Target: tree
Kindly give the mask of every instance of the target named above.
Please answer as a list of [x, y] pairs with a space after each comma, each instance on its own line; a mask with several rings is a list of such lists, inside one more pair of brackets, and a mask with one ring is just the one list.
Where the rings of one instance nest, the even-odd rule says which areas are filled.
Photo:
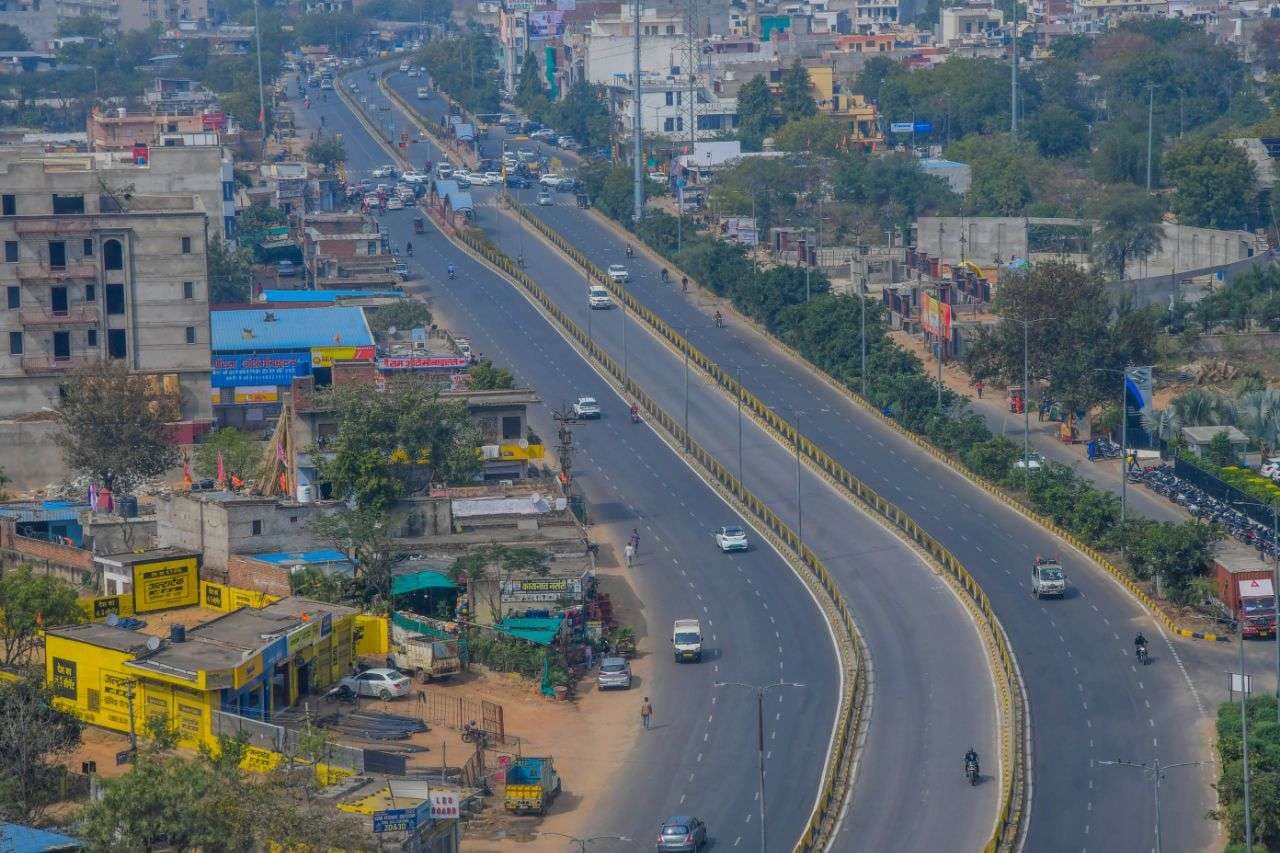
[[362, 593], [367, 602], [379, 598], [389, 605], [391, 574], [395, 555], [390, 518], [386, 510], [379, 508], [352, 508], [344, 506], [334, 512], [320, 515], [311, 524], [312, 533], [319, 539], [328, 543], [345, 554], [355, 566], [353, 576], [358, 585], [357, 592]]
[[798, 195], [804, 191], [804, 171], [790, 158], [744, 158], [717, 173], [710, 190], [714, 208], [724, 213], [756, 217], [764, 234], [771, 227], [778, 225], [795, 211]]
[[1270, 389], [1249, 390], [1240, 395], [1236, 403], [1238, 425], [1249, 437], [1267, 450], [1273, 450], [1280, 445], [1280, 392]]
[[1223, 405], [1221, 399], [1217, 394], [1201, 388], [1194, 388], [1174, 398], [1171, 405], [1184, 426], [1199, 426], [1229, 424], [1235, 417], [1224, 417], [1228, 411]]
[[910, 73], [900, 61], [881, 55], [875, 55], [868, 59], [856, 76], [853, 86], [854, 92], [864, 95], [869, 102], [879, 103], [881, 89], [885, 81], [893, 77], [902, 76]]
[[[1109, 122], [1099, 131], [1096, 148], [1093, 155], [1093, 170], [1095, 178], [1105, 183], [1118, 183], [1125, 182], [1137, 185], [1144, 185], [1146, 170], [1146, 140], [1145, 129], [1125, 121]], [[1153, 181], [1158, 179], [1157, 163], [1153, 163]]]
[[1212, 524], [1157, 522], [1146, 519], [1130, 519], [1122, 532], [1126, 545], [1126, 557], [1130, 571], [1138, 578], [1158, 580], [1166, 597], [1180, 602], [1190, 589], [1192, 579], [1205, 573], [1210, 563], [1213, 544], [1220, 536], [1220, 528]]
[[0, 24], [0, 51], [27, 51], [31, 50], [31, 45], [25, 34], [18, 27], [8, 24]]
[[1258, 21], [1252, 37], [1253, 48], [1257, 51], [1257, 58], [1267, 72], [1274, 72], [1280, 70], [1280, 20], [1268, 18]]
[[206, 256], [209, 286], [209, 303], [213, 305], [246, 303], [250, 301], [251, 293], [253, 254], [249, 249], [232, 247], [216, 236], [208, 245]]
[[1100, 223], [1093, 236], [1091, 249], [1095, 262], [1100, 269], [1111, 271], [1118, 280], [1125, 280], [1129, 262], [1143, 260], [1155, 253], [1161, 244], [1162, 230], [1159, 220], [1160, 210], [1158, 202], [1143, 191], [1116, 187], [1107, 191], [1095, 205], [1094, 216]]
[[543, 119], [553, 125], [560, 133], [571, 136], [589, 150], [597, 150], [608, 146], [610, 137], [610, 120], [607, 97], [604, 87], [592, 85], [584, 81], [576, 81], [566, 92], [563, 99], [550, 106]]
[[7, 499], [7, 493], [5, 487], [13, 481], [11, 479], [7, 474], [2, 466], [0, 466], [0, 500]]
[[[495, 621], [503, 617], [504, 613], [501, 606], [501, 593], [504, 588], [510, 587], [517, 575], [546, 576], [550, 570], [548, 565], [549, 555], [541, 549], [500, 545], [485, 545], [471, 551], [454, 561], [447, 573], [458, 583], [488, 581], [483, 585], [486, 602]], [[490, 579], [490, 572], [496, 572], [497, 578]]]
[[224, 468], [228, 475], [235, 473], [245, 479], [254, 476], [263, 463], [262, 443], [256, 440], [249, 434], [233, 427], [223, 427], [207, 435], [195, 451], [195, 473], [202, 477], [216, 477], [219, 456], [223, 459]]
[[17, 681], [0, 681], [0, 819], [27, 824], [38, 821], [48, 806], [63, 799], [64, 784], [68, 774], [63, 763], [80, 744], [83, 725], [77, 717], [54, 707], [50, 691], [41, 685], [37, 675]]
[[944, 179], [924, 173], [917, 158], [905, 152], [893, 152], [885, 154], [869, 154], [857, 148], [838, 160], [832, 178], [836, 198], [866, 206], [886, 227], [905, 228], [919, 216], [955, 207], [956, 198]]
[[514, 378], [511, 372], [503, 368], [497, 368], [490, 359], [480, 359], [469, 369], [470, 381], [470, 388], [475, 391], [510, 389], [514, 387]]
[[22, 666], [30, 662], [34, 651], [43, 644], [39, 632], [44, 628], [76, 624], [84, 622], [84, 613], [78, 605], [76, 591], [65, 582], [47, 575], [35, 574], [29, 566], [22, 566], [0, 576], [0, 646], [3, 650], [3, 664], [10, 666]]
[[1088, 146], [1088, 127], [1078, 113], [1064, 106], [1052, 103], [1044, 108], [1027, 122], [1027, 133], [1036, 144], [1040, 154], [1046, 157], [1060, 157], [1072, 154]]
[[306, 147], [305, 154], [307, 161], [319, 165], [331, 170], [339, 163], [346, 161], [346, 153], [342, 140], [336, 137], [323, 137], [312, 142]]
[[791, 67], [782, 74], [780, 104], [782, 114], [787, 122], [810, 117], [816, 115], [817, 109], [812, 90], [812, 83], [807, 70], [803, 66], [800, 59], [796, 58]]
[[534, 114], [532, 107], [542, 102], [544, 109], [547, 102], [545, 88], [541, 70], [534, 55], [531, 51], [526, 53], [521, 63], [514, 102], [528, 113]]
[[1024, 330], [1018, 319], [1045, 320], [1032, 323], [1027, 331], [1030, 380], [1048, 382], [1048, 395], [1071, 408], [1088, 408], [1115, 397], [1115, 377], [1097, 369], [1115, 370], [1127, 364], [1152, 364], [1155, 343], [1158, 322], [1152, 309], [1137, 311], [1123, 304], [1113, 305], [1102, 278], [1067, 264], [1040, 262], [1028, 273], [1012, 275], [1003, 280], [994, 306], [996, 314], [1008, 318], [992, 328], [982, 328], [964, 357], [969, 371], [976, 379], [1000, 379], [1012, 385], [1023, 382]]
[[773, 123], [774, 107], [772, 94], [764, 77], [757, 74], [739, 89], [737, 101], [738, 134], [744, 146], [750, 150], [759, 150]]
[[1038, 163], [1028, 145], [1005, 134], [982, 136], [974, 134], [956, 143], [948, 151], [948, 156], [970, 165], [972, 178], [966, 206], [967, 213], [988, 216], [1006, 216], [1021, 215], [1033, 196], [1032, 181], [1038, 170]]
[[383, 334], [393, 328], [400, 332], [418, 328], [428, 328], [432, 321], [432, 316], [425, 303], [411, 298], [402, 298], [391, 304], [366, 310], [369, 324], [374, 333]]
[[68, 467], [117, 495], [126, 495], [146, 479], [159, 476], [178, 463], [178, 450], [171, 442], [168, 424], [180, 416], [179, 401], [165, 394], [153, 377], [131, 373], [122, 360], [97, 363], [73, 374], [63, 387], [62, 401], [57, 411], [62, 429], [56, 438]]
[[1218, 228], [1247, 228], [1257, 219], [1257, 193], [1254, 167], [1242, 149], [1228, 141], [1209, 137], [1197, 137], [1175, 144], [1163, 157], [1165, 179], [1177, 189], [1172, 203], [1181, 221], [1195, 225]]
[[829, 156], [836, 154], [848, 129], [827, 116], [814, 116], [791, 121], [779, 128], [774, 135], [775, 147], [779, 150], [795, 152], [811, 152], [818, 155]]
[[287, 215], [279, 208], [271, 206], [264, 202], [257, 202], [237, 213], [238, 243], [257, 254], [260, 250], [259, 246], [266, 239], [271, 228], [286, 225], [288, 221]]

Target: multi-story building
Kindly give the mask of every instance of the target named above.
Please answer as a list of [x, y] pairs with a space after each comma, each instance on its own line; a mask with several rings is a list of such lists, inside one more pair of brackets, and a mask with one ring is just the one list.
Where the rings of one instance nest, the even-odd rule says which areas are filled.
[[1004, 23], [1004, 15], [1002, 11], [986, 4], [941, 9], [940, 21], [940, 44], [949, 46], [968, 43], [979, 43], [999, 36]]
[[396, 287], [400, 281], [391, 268], [396, 259], [383, 239], [376, 220], [371, 215], [359, 213], [325, 213], [306, 215], [302, 221], [302, 244], [304, 263], [316, 289], [388, 289]]
[[204, 28], [209, 22], [208, 0], [120, 0], [120, 29], [126, 31], [146, 29], [157, 23], [168, 29], [174, 29], [184, 25]]
[[[641, 125], [643, 134], [662, 136], [669, 139], [688, 141], [690, 133], [690, 121], [696, 121], [696, 139], [711, 139], [737, 127], [737, 98], [724, 98], [706, 90], [700, 85], [695, 85], [692, 95], [697, 101], [691, 106], [689, 100], [691, 94], [687, 80], [670, 76], [647, 75], [641, 77]], [[634, 93], [629, 77], [621, 81], [610, 90], [615, 106], [614, 113], [617, 131], [621, 139], [630, 138], [635, 107]]]
[[67, 372], [103, 359], [123, 362], [134, 372], [156, 377], [157, 386], [169, 396], [180, 440], [199, 433], [211, 422], [209, 322], [206, 261], [209, 215], [198, 192], [145, 193], [121, 179], [121, 172], [101, 167], [97, 155], [43, 155], [32, 151], [0, 150], [0, 284], [5, 300], [0, 306], [0, 418], [57, 406], [60, 386]]
[[[618, 14], [597, 15], [590, 23], [584, 36], [586, 79], [593, 84], [612, 85], [624, 76], [628, 78], [634, 73], [634, 8], [624, 4]], [[641, 9], [641, 74], [667, 75], [686, 64], [688, 45], [684, 16], [677, 11], [662, 12], [652, 8]]]
[[106, 30], [110, 33], [119, 32], [122, 14], [120, 0], [53, 0], [56, 6], [57, 19], [59, 24], [71, 19], [84, 16], [100, 18], [106, 26]]
[[56, 3], [52, 0], [0, 0], [0, 25], [9, 25], [17, 28], [25, 35], [33, 50], [40, 51], [49, 49], [51, 40], [55, 37], [58, 23]]

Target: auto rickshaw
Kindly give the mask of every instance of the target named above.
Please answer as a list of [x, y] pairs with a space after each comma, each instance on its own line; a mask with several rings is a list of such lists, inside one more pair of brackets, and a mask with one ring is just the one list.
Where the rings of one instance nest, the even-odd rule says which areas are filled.
[[1007, 400], [1009, 412], [1015, 414], [1022, 414], [1025, 410], [1026, 401], [1025, 394], [1025, 389], [1021, 386], [1010, 386], [1008, 389]]
[[415, 234], [425, 234], [425, 223], [423, 217], [415, 217], [413, 225]]

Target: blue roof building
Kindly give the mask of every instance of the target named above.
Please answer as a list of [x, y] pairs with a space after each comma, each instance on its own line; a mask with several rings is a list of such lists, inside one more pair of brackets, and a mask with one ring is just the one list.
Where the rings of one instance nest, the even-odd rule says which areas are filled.
[[374, 338], [362, 309], [358, 307], [312, 307], [281, 310], [249, 309], [211, 312], [212, 348], [213, 353], [260, 352], [309, 350], [314, 348], [374, 346]]
[[344, 299], [404, 298], [404, 292], [393, 290], [283, 290], [269, 289], [263, 291], [263, 300], [269, 303], [312, 302], [323, 302], [334, 303]]
[[0, 851], [7, 853], [53, 853], [57, 851], [76, 851], [84, 849], [84, 845], [76, 839], [60, 833], [9, 823], [0, 823]]

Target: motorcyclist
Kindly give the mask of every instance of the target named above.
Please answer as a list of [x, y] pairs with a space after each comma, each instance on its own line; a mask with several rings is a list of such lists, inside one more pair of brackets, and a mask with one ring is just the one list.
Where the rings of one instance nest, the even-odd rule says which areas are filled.
[[447, 270], [448, 275], [449, 279], [455, 279], [455, 268], [453, 264], [449, 264]]
[[688, 280], [687, 276], [683, 276], [681, 281], [682, 285], [682, 292], [687, 293], [688, 289]]
[[662, 268], [660, 273], [662, 281], [665, 283], [669, 280], [669, 275], [668, 271], [665, 267]]
[[716, 327], [719, 328], [723, 326], [723, 318], [721, 312], [717, 310], [714, 316], [714, 322]]
[[633, 250], [630, 244], [628, 243], [625, 248], [626, 256], [630, 260], [633, 256]]
[[979, 771], [979, 764], [978, 755], [973, 747], [969, 747], [971, 748], [966, 752], [964, 760], [964, 768], [967, 776], [971, 771], [976, 775]]
[[1136, 658], [1142, 660], [1147, 655], [1147, 640], [1140, 630], [1134, 638], [1134, 649]]
[[633, 403], [630, 410], [632, 421], [639, 421], [639, 415], [638, 404]]
[[409, 256], [413, 256], [414, 252], [412, 243], [406, 240], [406, 254]]

